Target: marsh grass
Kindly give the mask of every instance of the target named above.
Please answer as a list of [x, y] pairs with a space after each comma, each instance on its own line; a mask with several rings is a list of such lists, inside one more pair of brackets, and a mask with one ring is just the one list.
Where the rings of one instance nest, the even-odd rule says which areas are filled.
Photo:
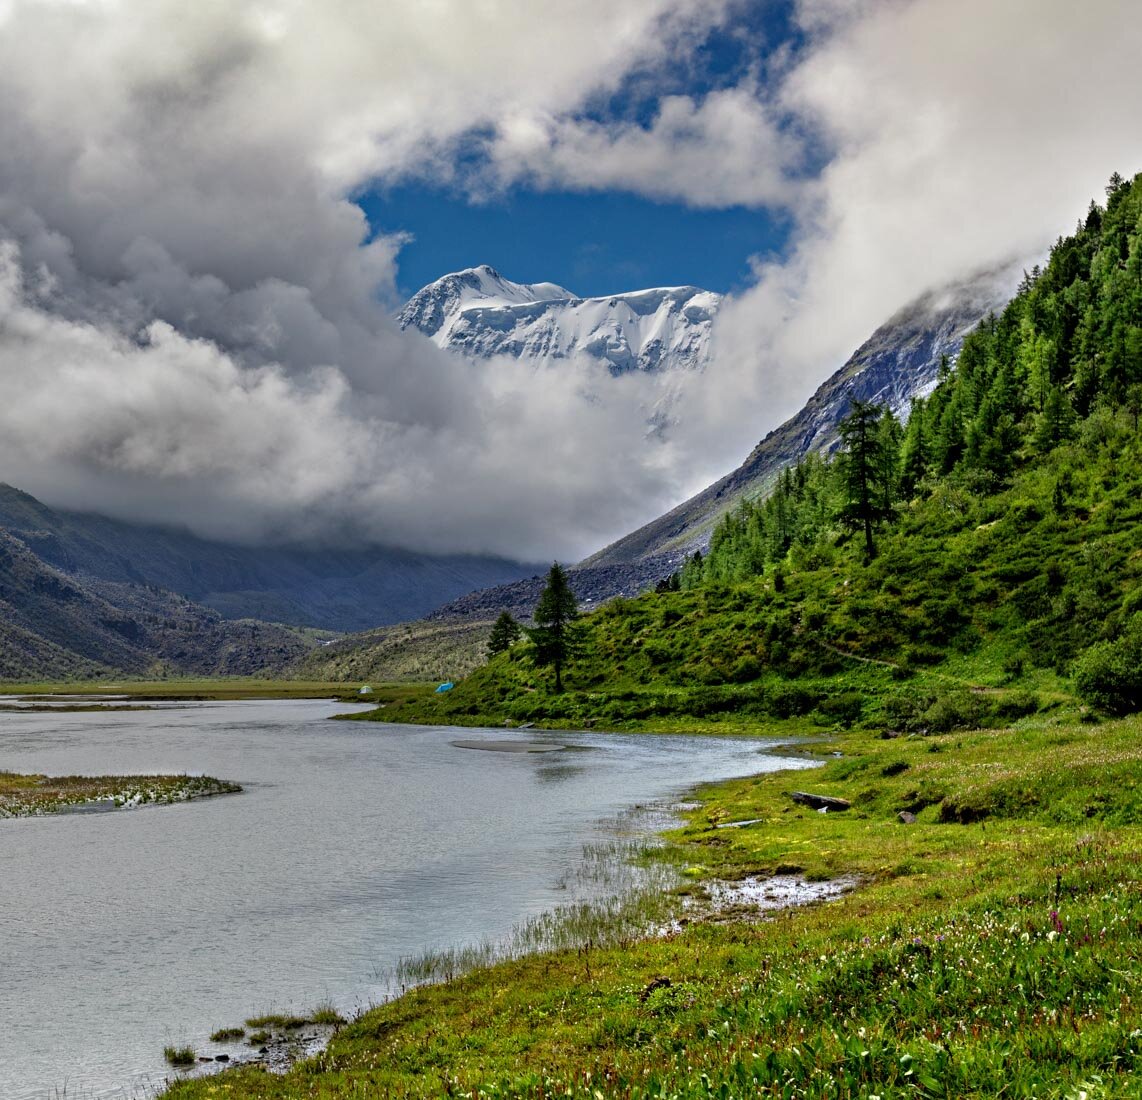
[[341, 1014], [331, 1002], [323, 1002], [314, 1009], [310, 1016], [310, 1022], [316, 1025], [326, 1027], [341, 1027], [347, 1022], [345, 1017]]
[[[472, 971], [544, 952], [574, 951], [587, 957], [592, 950], [629, 943], [671, 924], [681, 905], [671, 892], [680, 880], [661, 840], [642, 835], [650, 819], [646, 810], [621, 818], [622, 827], [631, 834], [582, 844], [578, 860], [557, 879], [557, 887], [574, 895], [571, 900], [547, 912], [532, 915], [515, 924], [506, 939], [433, 950], [402, 958], [386, 977], [394, 991], [403, 992], [418, 985], [451, 982]], [[669, 819], [656, 813], [656, 823]]]
[[114, 809], [152, 804], [160, 805], [242, 791], [239, 784], [204, 776], [172, 775], [142, 776], [74, 776], [52, 777], [38, 774], [28, 775], [0, 771], [0, 818], [30, 816], [71, 811], [84, 807]]
[[188, 1045], [177, 1046], [173, 1045], [166, 1045], [163, 1050], [164, 1059], [172, 1066], [183, 1068], [196, 1064], [196, 1054], [194, 1048]]
[[212, 1033], [209, 1037], [212, 1042], [221, 1043], [238, 1041], [244, 1038], [246, 1034], [245, 1028], [239, 1027], [223, 1027]]
[[264, 1014], [249, 1018], [245, 1021], [246, 1027], [253, 1029], [298, 1030], [311, 1021], [305, 1017], [293, 1014]]

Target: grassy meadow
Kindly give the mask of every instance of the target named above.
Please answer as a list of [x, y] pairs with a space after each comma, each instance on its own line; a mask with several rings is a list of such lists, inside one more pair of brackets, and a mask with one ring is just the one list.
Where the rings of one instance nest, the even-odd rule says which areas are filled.
[[[337, 699], [343, 701], [359, 700], [358, 688], [363, 685], [341, 681], [290, 680], [253, 677], [229, 678], [216, 677], [154, 680], [139, 679], [26, 682], [0, 682], [0, 696], [123, 696], [136, 701], [205, 701], [259, 699]], [[407, 685], [401, 685], [397, 690], [407, 690]]]
[[[1009, 728], [885, 738], [872, 731], [847, 732], [805, 747], [826, 761], [820, 771], [761, 775], [711, 787], [656, 858], [675, 865], [680, 885], [671, 899], [683, 921], [669, 934], [641, 938], [626, 931], [572, 948], [516, 959], [414, 990], [341, 1028], [325, 1053], [280, 1077], [255, 1068], [171, 1086], [171, 1097], [555, 1096], [622, 1097], [1122, 1097], [1142, 1095], [1142, 830], [1142, 722], [1136, 718], [1093, 724], [1063, 712], [1024, 718]], [[856, 874], [861, 885], [839, 900], [758, 918], [744, 911], [687, 918], [686, 901], [716, 881], [793, 872], [814, 879]], [[846, 798], [853, 809], [823, 815], [792, 802], [794, 788]], [[915, 824], [901, 823], [900, 811], [915, 813]]]

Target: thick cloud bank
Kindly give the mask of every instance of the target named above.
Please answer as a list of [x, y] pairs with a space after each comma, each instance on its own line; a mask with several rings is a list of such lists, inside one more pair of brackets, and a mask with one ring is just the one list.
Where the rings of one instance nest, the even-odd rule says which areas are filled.
[[[1040, 254], [1112, 172], [1139, 168], [1140, 26], [1135, 4], [1113, 0], [1081, 6], [1049, 0], [837, 4], [806, 0], [799, 11], [808, 42], [799, 53], [777, 50], [736, 86], [686, 95], [671, 78], [712, 26], [737, 22], [759, 5], [725, 0], [655, 0], [420, 4], [271, 0], [177, 4], [164, 0], [0, 0], [0, 477], [56, 503], [184, 524], [203, 534], [240, 539], [369, 539], [424, 549], [573, 557], [646, 520], [736, 462], [761, 433], [790, 412], [886, 316], [915, 296], [970, 271]], [[506, 186], [629, 190], [706, 207], [734, 204], [786, 209], [798, 228], [786, 259], [758, 266], [756, 286], [722, 308], [712, 368], [683, 386], [680, 423], [668, 441], [646, 438], [646, 413], [662, 395], [652, 378], [610, 378], [589, 362], [472, 370], [392, 323], [400, 237], [372, 240], [351, 195], [369, 184], [419, 178], [479, 191]], [[610, 121], [598, 107], [629, 81], [664, 90], [652, 119]]]

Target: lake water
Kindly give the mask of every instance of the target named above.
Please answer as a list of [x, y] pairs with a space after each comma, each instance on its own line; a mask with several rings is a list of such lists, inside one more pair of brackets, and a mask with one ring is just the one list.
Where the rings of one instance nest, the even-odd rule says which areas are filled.
[[[696, 783], [802, 764], [765, 753], [773, 742], [708, 738], [468, 730], [325, 721], [344, 705], [313, 701], [201, 703], [136, 712], [0, 714], [0, 769], [51, 774], [205, 773], [243, 783], [245, 793], [178, 805], [112, 813], [0, 820], [0, 1096], [6, 1100], [147, 1095], [169, 1075], [161, 1054], [164, 1044], [188, 1042], [203, 1050], [209, 1032], [265, 1010], [307, 1012], [324, 1000], [350, 1012], [385, 994], [385, 975], [403, 955], [506, 936], [516, 922], [567, 901], [565, 880], [586, 844], [606, 836], [615, 816], [636, 804], [667, 804]], [[532, 754], [473, 751], [450, 743], [485, 737], [566, 744], [568, 751]]]

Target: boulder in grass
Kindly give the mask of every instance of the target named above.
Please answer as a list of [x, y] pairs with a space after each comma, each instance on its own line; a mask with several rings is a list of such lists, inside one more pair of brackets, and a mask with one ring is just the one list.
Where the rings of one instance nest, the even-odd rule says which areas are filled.
[[790, 796], [794, 801], [819, 811], [834, 812], [844, 811], [851, 808], [851, 804], [848, 800], [800, 791], [790, 792]]

